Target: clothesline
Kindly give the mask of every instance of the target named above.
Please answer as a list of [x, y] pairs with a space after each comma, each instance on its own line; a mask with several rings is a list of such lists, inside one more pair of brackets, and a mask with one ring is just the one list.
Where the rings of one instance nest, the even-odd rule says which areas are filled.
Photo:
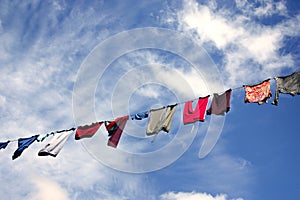
[[[76, 129], [77, 128], [73, 127], [69, 129], [64, 129], [56, 131], [53, 131], [49, 133], [45, 134], [44, 133], [45, 137], [51, 136], [49, 135], [54, 135], [58, 133], [68, 132], [71, 131], [75, 131]], [[244, 88], [244, 84], [243, 86], [236, 87], [231, 89], [232, 88], [230, 88], [224, 91], [230, 90], [229, 89], [233, 90], [232, 91]], [[186, 103], [187, 101], [181, 101], [183, 102], [173, 103], [179, 105]], [[12, 140], [8, 140], [6, 141], [13, 142], [17, 142], [18, 140], [19, 139], [14, 139]], [[196, 97], [198, 98], [190, 99], [189, 101], [194, 101], [198, 99], [200, 97]], [[103, 120], [101, 121], [100, 122], [110, 121], [114, 121], [112, 120]], [[270, 79], [274, 79], [278, 76], [276, 76], [272, 78], [268, 78]], [[213, 95], [215, 93], [206, 95], [207, 96]], [[219, 94], [220, 94], [224, 92], [223, 90], [222, 92], [216, 93]], [[129, 116], [135, 115], [138, 113], [134, 113], [136, 114], [132, 114]], [[38, 142], [40, 142], [44, 141], [42, 140], [40, 141]], [[147, 111], [143, 111], [143, 112], [147, 112], [148, 110]], [[250, 85], [254, 85], [256, 84], [252, 84]], [[83, 126], [85, 125], [81, 125], [81, 127]], [[167, 106], [162, 106], [165, 107]], [[42, 135], [41, 133], [40, 135]]]
[[[43, 135], [45, 135], [45, 138], [51, 135], [53, 135], [59, 133], [67, 132], [77, 130], [75, 129], [77, 128], [73, 127], [69, 129], [64, 129], [56, 131], [53, 131], [49, 133]], [[11, 140], [6, 140], [9, 141], [10, 143], [14, 142], [17, 142], [18, 140], [19, 139], [15, 139]], [[42, 140], [40, 141], [38, 142], [40, 142], [44, 141]], [[41, 133], [40, 135], [42, 135]]]
[[[244, 84], [243, 86], [241, 86], [233, 88], [229, 88], [226, 90], [224, 91], [230, 90], [232, 91], [244, 88]], [[221, 92], [215, 92], [211, 94], [205, 95], [203, 96], [210, 96], [214, 94], [219, 94], [219, 95], [225, 92], [223, 91]], [[181, 101], [183, 102], [172, 103], [175, 104], [180, 105], [185, 103], [188, 101]], [[194, 101], [198, 99], [199, 97], [196, 98], [188, 100], [189, 101]], [[277, 77], [272, 77], [274, 78], [269, 78], [265, 80], [271, 79], [275, 79]], [[256, 83], [254, 84], [246, 84], [249, 85], [255, 85]], [[167, 106], [162, 106], [165, 107]]]
[[[208, 100], [210, 95], [203, 97], [198, 97], [191, 100], [176, 103], [172, 105], [164, 106], [157, 109], [151, 109], [143, 113], [139, 113], [128, 115], [128, 114], [111, 121], [104, 120], [106, 121], [95, 122], [90, 125], [79, 126], [51, 132], [46, 134], [35, 135], [27, 138], [21, 138], [4, 142], [0, 142], [0, 149], [5, 149], [8, 143], [18, 141], [18, 148], [12, 157], [13, 160], [19, 157], [25, 149], [35, 141], [41, 142], [50, 135], [53, 135], [52, 140], [42, 149], [38, 153], [39, 156], [47, 156], [49, 155], [55, 157], [63, 147], [68, 138], [73, 133], [59, 134], [56, 133], [63, 133], [77, 130], [76, 131], [75, 140], [92, 137], [104, 122], [109, 138], [107, 145], [116, 148], [118, 144], [127, 121], [131, 117], [132, 119], [139, 120], [150, 117], [147, 127], [146, 134], [148, 136], [154, 135], [152, 142], [155, 140], [157, 134], [161, 131], [169, 132], [171, 125], [172, 119], [178, 105], [185, 104], [183, 114], [183, 121], [184, 125], [198, 121], [205, 122], [205, 114], [223, 115], [230, 110], [230, 98], [232, 90], [245, 89], [245, 103], [252, 103], [265, 104], [272, 95], [270, 87], [270, 77], [260, 83], [253, 85], [245, 85], [231, 89], [228, 89], [221, 94], [214, 93], [209, 109], [207, 109]], [[273, 103], [273, 105], [278, 105], [279, 92], [280, 93], [293, 95], [300, 94], [300, 71], [298, 71], [286, 76], [273, 78], [276, 82], [276, 91]], [[193, 101], [198, 100], [197, 105], [193, 109]]]

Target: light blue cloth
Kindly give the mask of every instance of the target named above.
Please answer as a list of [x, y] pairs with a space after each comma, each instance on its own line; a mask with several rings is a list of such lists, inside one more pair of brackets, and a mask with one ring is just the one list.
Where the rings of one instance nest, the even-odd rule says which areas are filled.
[[130, 116], [133, 121], [134, 119], [137, 120], [141, 120], [145, 118], [148, 118], [149, 114], [149, 111], [144, 111], [146, 112], [142, 112], [135, 114], [133, 114]]

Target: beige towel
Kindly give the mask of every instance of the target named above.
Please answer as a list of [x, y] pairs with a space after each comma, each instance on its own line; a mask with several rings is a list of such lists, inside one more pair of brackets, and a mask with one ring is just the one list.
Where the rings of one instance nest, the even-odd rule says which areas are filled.
[[169, 132], [173, 117], [176, 110], [177, 104], [169, 106], [168, 105], [166, 110], [165, 107], [157, 109], [151, 109], [150, 112], [150, 120], [149, 118], [146, 134], [148, 135], [152, 135], [156, 134], [160, 131], [162, 130], [166, 132]]

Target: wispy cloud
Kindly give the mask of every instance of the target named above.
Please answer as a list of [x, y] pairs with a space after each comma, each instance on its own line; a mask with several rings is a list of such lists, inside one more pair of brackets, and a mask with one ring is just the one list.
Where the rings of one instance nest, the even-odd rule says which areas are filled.
[[65, 190], [55, 182], [50, 180], [49, 178], [33, 177], [32, 176], [32, 181], [37, 189], [37, 191], [35, 191], [30, 195], [29, 199], [39, 200], [40, 199], [49, 200], [54, 199], [63, 200], [67, 200], [69, 199], [67, 191]]
[[[146, 25], [161, 25], [158, 19], [162, 19], [167, 15], [164, 11], [165, 7], [155, 13], [149, 2], [137, 5], [117, 3], [115, 10], [105, 2], [67, 2], [61, 1], [45, 2], [21, 2], [1, 1], [0, 10], [0, 93], [0, 122], [3, 126], [1, 140], [12, 139], [74, 126], [72, 111], [72, 92], [78, 69], [86, 56], [97, 44], [113, 34], [128, 28]], [[255, 16], [259, 18], [276, 14], [286, 17], [286, 4], [269, 1], [262, 5], [253, 6], [244, 1], [237, 1], [237, 7], [243, 14], [231, 13], [225, 8], [219, 9], [217, 1], [211, 1], [206, 5], [191, 0], [187, 0], [179, 10], [172, 10], [172, 3], [165, 5], [170, 7], [171, 17], [166, 22], [177, 24], [179, 30], [192, 35], [197, 41], [222, 56], [220, 70], [226, 74], [227, 85], [233, 86], [277, 73], [284, 67], [292, 67], [294, 62], [293, 55], [288, 52], [281, 54], [279, 49], [284, 46], [285, 36], [298, 36], [300, 16], [285, 19], [272, 26], [262, 25], [249, 19]], [[119, 172], [108, 168], [94, 159], [81, 144], [89, 141], [93, 141], [94, 151], [103, 155], [97, 145], [102, 145], [97, 139], [104, 134], [100, 130], [95, 137], [85, 142], [75, 141], [70, 137], [65, 146], [56, 158], [46, 157], [37, 157], [37, 152], [46, 144], [34, 142], [16, 161], [11, 161], [11, 156], [17, 147], [17, 143], [11, 143], [5, 150], [1, 150], [1, 191], [5, 199], [85, 199], [156, 199], [159, 186], [152, 184], [155, 176], [160, 174], [133, 175]], [[161, 51], [141, 50], [116, 60], [99, 83], [96, 93], [96, 104], [95, 111], [98, 119], [107, 119], [120, 114], [127, 114], [129, 97], [127, 89], [147, 81], [160, 82], [162, 86], [169, 86], [165, 91], [150, 86], [136, 88], [135, 111], [143, 111], [154, 105], [164, 105], [176, 101], [182, 101], [211, 92], [206, 88], [207, 84], [214, 84], [213, 80], [205, 82], [202, 76], [186, 62]], [[234, 184], [229, 188], [217, 183], [220, 179], [227, 184], [232, 177], [236, 183], [243, 179], [242, 187], [248, 186], [249, 164], [246, 159], [233, 157], [222, 154], [207, 160], [206, 164], [201, 167], [180, 163], [184, 167], [181, 178], [186, 175], [186, 171], [192, 170], [188, 177], [198, 175], [197, 184], [203, 177], [208, 183], [210, 188], [228, 194], [233, 193]], [[119, 147], [133, 152], [141, 152], [160, 148], [172, 140], [175, 136], [164, 134], [151, 147], [149, 140], [138, 143], [125, 138]], [[185, 197], [213, 199], [229, 199], [225, 194], [215, 195], [196, 192], [166, 192], [169, 188], [162, 191], [161, 199], [181, 199]], [[159, 181], [170, 181], [179, 175], [169, 167]], [[145, 124], [139, 129], [128, 122], [128, 131], [135, 130], [143, 134], [145, 129]], [[179, 99], [173, 96], [159, 97], [166, 93], [167, 89], [176, 93]], [[122, 164], [126, 157], [118, 156], [110, 159]], [[115, 91], [115, 103], [106, 98]], [[115, 81], [119, 84], [118, 89], [109, 86]], [[189, 145], [182, 140], [179, 140], [180, 147]], [[257, 77], [247, 75], [257, 72], [262, 73]], [[178, 149], [174, 148], [164, 154], [173, 153]], [[179, 113], [174, 119], [178, 121], [182, 118]], [[91, 123], [89, 116], [82, 121]], [[122, 72], [112, 78], [115, 72]], [[153, 161], [148, 159], [145, 166]], [[221, 88], [217, 83], [214, 88]], [[208, 187], [201, 187], [203, 192]], [[148, 18], [143, 22], [142, 17]], [[197, 155], [193, 157], [198, 160]]]
[[269, 16], [276, 15], [287, 16], [287, 11], [286, 2], [284, 1], [280, 1], [276, 2], [273, 0], [259, 0], [254, 3], [250, 3], [249, 1], [245, 0], [236, 0], [235, 2], [238, 9], [240, 9], [244, 15], [252, 17], [254, 16], [259, 18]]
[[[163, 194], [159, 197], [161, 197], [161, 200], [183, 200], [187, 199], [192, 200], [229, 200], [226, 194], [218, 194], [214, 196], [210, 194], [206, 193], [188, 192], [169, 192], [164, 194]], [[233, 200], [243, 200], [243, 198], [238, 198], [236, 199], [230, 199]]]
[[[73, 85], [76, 78], [76, 72], [79, 68], [82, 61], [94, 46], [113, 32], [119, 31], [120, 24], [110, 25], [116, 18], [100, 12], [103, 8], [102, 2], [89, 4], [68, 3], [60, 1], [46, 2], [16, 3], [8, 1], [2, 1], [0, 7], [0, 19], [1, 23], [0, 34], [0, 71], [3, 75], [0, 79], [0, 98], [1, 124], [5, 124], [6, 128], [1, 133], [1, 140], [16, 139], [38, 133], [45, 133], [74, 126], [72, 111], [72, 95]], [[82, 199], [86, 197], [93, 199], [120, 199], [132, 199], [136, 196], [140, 197], [147, 196], [149, 192], [142, 188], [142, 176], [134, 177], [128, 174], [123, 174], [107, 168], [92, 158], [80, 144], [70, 137], [62, 151], [56, 158], [48, 157], [37, 157], [37, 152], [46, 144], [36, 142], [23, 152], [22, 156], [15, 161], [11, 161], [11, 156], [17, 147], [16, 143], [10, 143], [5, 152], [1, 151], [0, 161], [7, 164], [1, 166], [1, 180], [5, 180], [0, 186], [4, 199], [44, 199], [48, 197], [52, 199]], [[12, 189], [12, 184], [18, 188]], [[118, 188], [116, 193], [113, 188]]]
[[[226, 7], [216, 6], [216, 4], [200, 4], [193, 0], [186, 0], [183, 4], [183, 8], [177, 12], [175, 23], [179, 30], [189, 33], [194, 37], [212, 53], [219, 52], [223, 59], [218, 64], [220, 69], [225, 76], [226, 83], [230, 86], [238, 86], [248, 82], [252, 83], [260, 79], [276, 75], [281, 72], [282, 69], [295, 68], [293, 54], [287, 52], [282, 53], [281, 49], [285, 46], [285, 40], [287, 36], [294, 36], [299, 34], [299, 16], [291, 17], [286, 17], [286, 6], [284, 2], [263, 1], [257, 1], [257, 4], [251, 4], [247, 1], [236, 1], [236, 8], [243, 12], [232, 12]], [[282, 20], [272, 25], [263, 25], [258, 21], [253, 19], [253, 16], [265, 17], [277, 14], [282, 16]], [[174, 18], [173, 14], [168, 17]]]

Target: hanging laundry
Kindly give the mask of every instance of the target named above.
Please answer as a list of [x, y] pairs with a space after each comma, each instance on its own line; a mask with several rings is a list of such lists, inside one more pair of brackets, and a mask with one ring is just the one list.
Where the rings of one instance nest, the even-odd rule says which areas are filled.
[[207, 111], [207, 115], [215, 114], [216, 115], [223, 115], [229, 111], [230, 109], [230, 103], [231, 89], [228, 90], [220, 95], [215, 93], [209, 109]]
[[269, 98], [272, 96], [270, 88], [270, 79], [268, 79], [258, 84], [250, 86], [246, 85], [243, 86], [245, 90], [245, 98], [244, 102], [247, 103], [257, 103], [260, 105], [267, 102], [268, 98]]
[[165, 119], [163, 121], [162, 130], [168, 133], [170, 130], [171, 125], [173, 117], [177, 107], [177, 104], [173, 104], [175, 105], [168, 105], [165, 113]]
[[37, 139], [38, 135], [33, 136], [28, 138], [19, 138], [18, 141], [18, 147], [16, 151], [14, 153], [12, 157], [13, 160], [19, 157], [26, 148], [27, 148]]
[[8, 142], [1, 142], [0, 145], [0, 150], [3, 149], [5, 149], [8, 144], [10, 141], [6, 141]]
[[98, 130], [103, 123], [104, 122], [97, 122], [95, 123], [94, 123], [90, 125], [80, 126], [77, 128], [75, 136], [75, 140], [78, 140], [84, 138], [91, 138]]
[[201, 121], [204, 122], [205, 120], [206, 108], [208, 103], [209, 95], [205, 97], [200, 97], [199, 96], [198, 101], [196, 106], [194, 110], [193, 107], [193, 101], [189, 101], [185, 103], [183, 116], [183, 120], [184, 124], [186, 124], [193, 123], [197, 121]]
[[68, 132], [69, 131], [73, 131], [77, 129], [73, 128], [75, 127], [69, 129], [65, 129], [49, 133], [45, 134], [40, 134], [37, 139], [38, 142], [41, 142], [45, 139], [51, 135], [53, 135], [57, 133]]
[[117, 118], [113, 121], [107, 121], [105, 122], [105, 126], [109, 134], [108, 136], [110, 137], [107, 145], [112, 147], [116, 148], [118, 144], [125, 126], [127, 121], [129, 118], [129, 116], [124, 116], [122, 117]]
[[165, 107], [161, 107], [163, 108], [153, 109], [151, 109], [150, 112], [150, 116], [147, 127], [146, 134], [147, 135], [152, 135], [158, 133], [162, 128], [162, 124], [161, 122], [163, 118], [164, 110], [165, 112]]
[[278, 77], [275, 78], [276, 84], [276, 91], [274, 101], [271, 103], [274, 105], [278, 105], [278, 103], [279, 93], [288, 94], [295, 96], [297, 93], [299, 96], [300, 92], [300, 71], [298, 71], [286, 76]]
[[170, 129], [173, 117], [177, 107], [177, 104], [173, 104], [175, 105], [168, 105], [165, 111], [165, 107], [157, 109], [151, 109], [150, 112], [150, 118], [148, 122], [146, 133], [146, 135], [151, 135], [156, 134], [160, 131], [162, 130], [168, 133]]
[[138, 114], [133, 114], [130, 116], [133, 121], [134, 119], [137, 120], [141, 120], [145, 118], [148, 118], [149, 114], [149, 111], [144, 111], [146, 112], [136, 113]]
[[63, 147], [65, 143], [69, 137], [73, 132], [68, 132], [66, 133], [62, 133], [58, 134], [58, 133], [53, 136], [53, 137], [45, 147], [38, 152], [38, 156], [46, 156], [50, 155], [51, 156], [56, 157], [59, 152], [60, 152]]

